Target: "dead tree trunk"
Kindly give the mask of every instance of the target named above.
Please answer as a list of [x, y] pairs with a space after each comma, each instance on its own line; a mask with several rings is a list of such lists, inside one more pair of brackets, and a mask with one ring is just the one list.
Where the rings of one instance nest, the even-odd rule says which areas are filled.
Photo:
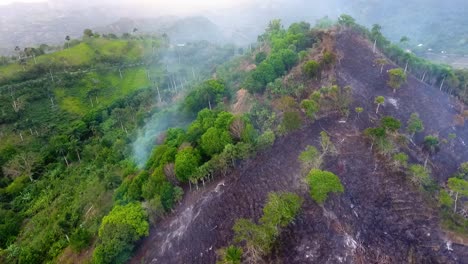
[[159, 88], [160, 87], [156, 86], [159, 100], [159, 103], [163, 102], [162, 101]]
[[79, 161], [81, 164], [81, 158], [78, 150], [76, 149], [75, 151], [77, 155]]
[[440, 88], [441, 91], [443, 86], [444, 85], [445, 79], [446, 78], [445, 76], [441, 83]]
[[454, 209], [453, 213], [456, 213], [457, 207], [458, 193], [457, 191], [456, 194], [454, 204]]

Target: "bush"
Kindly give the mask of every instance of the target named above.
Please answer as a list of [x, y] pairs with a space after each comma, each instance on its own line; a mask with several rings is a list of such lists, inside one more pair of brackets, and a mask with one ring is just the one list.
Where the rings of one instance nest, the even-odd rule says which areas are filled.
[[281, 126], [281, 130], [286, 133], [289, 132], [299, 129], [302, 125], [302, 120], [299, 113], [297, 112], [286, 112], [284, 115], [283, 120]]
[[267, 54], [264, 52], [260, 52], [258, 53], [257, 53], [255, 57], [255, 61], [257, 65], [264, 61], [267, 57]]
[[89, 246], [90, 241], [92, 237], [91, 233], [87, 230], [81, 227], [79, 227], [70, 237], [70, 245], [73, 250], [77, 252], [79, 252]]
[[329, 51], [325, 51], [323, 55], [323, 57], [321, 61], [321, 66], [324, 67], [328, 67], [335, 63], [336, 59], [336, 55], [333, 53]]
[[262, 150], [267, 148], [273, 145], [275, 141], [275, 135], [273, 131], [272, 130], [268, 130], [258, 137], [257, 142], [257, 147]]
[[304, 64], [303, 69], [303, 73], [307, 75], [308, 77], [313, 78], [318, 77], [318, 76], [320, 72], [320, 65], [317, 61], [313, 60], [311, 60]]
[[298, 159], [301, 163], [301, 164], [303, 171], [309, 171], [312, 169], [319, 169], [322, 163], [321, 155], [319, 151], [313, 146], [307, 146], [305, 150], [300, 154]]
[[309, 184], [310, 190], [310, 194], [313, 200], [322, 205], [328, 197], [329, 193], [344, 193], [344, 188], [339, 178], [334, 174], [330, 172], [316, 169], [312, 169], [306, 179], [307, 183]]

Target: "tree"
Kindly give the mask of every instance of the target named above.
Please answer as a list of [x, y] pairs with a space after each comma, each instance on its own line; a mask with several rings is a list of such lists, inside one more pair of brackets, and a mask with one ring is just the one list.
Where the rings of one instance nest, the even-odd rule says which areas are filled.
[[316, 114], [319, 110], [320, 109], [319, 104], [314, 100], [310, 99], [306, 99], [301, 102], [301, 106], [304, 110], [306, 114], [311, 120], [315, 120], [316, 118]]
[[291, 193], [283, 192], [285, 193], [269, 193], [268, 196], [267, 201], [263, 209], [263, 215], [260, 219], [260, 224], [267, 226], [272, 226], [276, 228], [284, 228], [292, 222], [300, 210], [302, 202], [302, 200], [297, 194]]
[[245, 242], [245, 246], [247, 250], [246, 254], [247, 253], [254, 263], [259, 261], [263, 256], [268, 254], [271, 250], [274, 240], [277, 235], [278, 231], [271, 226], [257, 225], [252, 220], [246, 219], [241, 218], [236, 221], [233, 227], [234, 234], [234, 241], [238, 243]]
[[260, 224], [255, 224], [252, 220], [246, 219], [237, 219], [233, 228], [235, 234], [233, 239], [237, 243], [244, 242], [247, 249], [247, 253], [251, 260], [256, 263], [264, 256], [271, 252], [271, 250], [276, 239], [279, 236], [281, 229], [285, 227], [291, 223], [299, 212], [303, 200], [298, 195], [291, 193], [269, 193], [268, 195], [267, 202], [263, 209], [263, 215], [260, 219]]
[[255, 57], [255, 61], [257, 65], [258, 65], [262, 62], [267, 58], [267, 54], [265, 52], [261, 51], [262, 52], [257, 53]]
[[208, 156], [212, 156], [216, 154], [221, 153], [226, 145], [233, 143], [230, 135], [228, 131], [213, 127], [211, 127], [202, 135], [200, 145], [203, 150]]
[[407, 123], [407, 130], [411, 137], [414, 137], [415, 134], [418, 133], [422, 132], [424, 129], [423, 123], [421, 119], [419, 118], [419, 114], [417, 113], [412, 113]]
[[405, 45], [411, 40], [406, 36], [402, 36], [400, 39], [400, 44], [401, 42], [404, 46]]
[[411, 181], [417, 185], [417, 186], [422, 187], [430, 183], [430, 177], [429, 172], [425, 167], [418, 164], [414, 165], [409, 166], [409, 172], [411, 179]]
[[402, 84], [406, 82], [407, 78], [407, 77], [404, 71], [400, 68], [395, 68], [397, 69], [392, 69], [388, 71], [389, 75], [389, 80], [387, 83], [393, 90], [394, 94], [395, 93], [397, 89], [401, 88]]
[[313, 60], [310, 60], [304, 64], [303, 69], [304, 74], [311, 78], [316, 78], [320, 72], [320, 65], [317, 61]]
[[440, 142], [438, 137], [436, 136], [427, 136], [424, 138], [423, 149], [427, 154], [427, 156], [424, 164], [424, 168], [426, 168], [428, 159], [429, 159], [430, 155], [432, 155], [436, 153], [440, 150]]
[[356, 107], [355, 110], [356, 114], [357, 113], [359, 119], [361, 113], [365, 110], [364, 109], [363, 107]]
[[384, 73], [383, 72], [384, 67], [387, 63], [387, 60], [383, 58], [378, 58], [380, 59], [376, 59], [375, 62], [376, 64], [380, 66], [380, 74]]
[[175, 160], [175, 171], [177, 179], [183, 182], [185, 182], [190, 179], [190, 178], [195, 172], [200, 162], [200, 157], [197, 151], [191, 147], [187, 147], [177, 153]]
[[319, 152], [314, 146], [307, 146], [305, 150], [300, 154], [298, 159], [301, 163], [302, 168], [304, 172], [310, 171], [312, 169], [320, 169], [320, 167], [323, 161]]
[[398, 131], [401, 127], [401, 122], [398, 120], [390, 116], [386, 116], [381, 119], [381, 127], [385, 129], [387, 132], [394, 133]]
[[380, 106], [380, 105], [384, 104], [385, 100], [386, 99], [382, 96], [377, 96], [374, 101], [375, 104], [377, 104], [376, 113], [377, 114], [378, 114]]
[[309, 185], [310, 189], [310, 194], [313, 200], [320, 204], [324, 203], [330, 193], [344, 193], [344, 188], [339, 178], [334, 174], [330, 172], [316, 169], [312, 169], [308, 175], [306, 180]]
[[94, 252], [93, 257], [94, 263], [125, 263], [131, 255], [134, 241], [135, 242], [143, 236], [147, 236], [149, 233], [149, 225], [147, 221], [147, 215], [140, 203], [130, 203], [126, 205], [116, 205], [108, 215], [103, 218], [98, 234], [99, 236], [99, 242]]
[[222, 249], [217, 252], [219, 260], [215, 263], [219, 264], [241, 264], [243, 252], [242, 248], [231, 245], [229, 247], [225, 248]]
[[63, 135], [57, 135], [59, 136], [54, 136], [51, 140], [51, 145], [54, 149], [56, 153], [62, 156], [67, 166], [69, 166], [69, 162], [67, 157], [69, 148], [69, 140], [67, 136]]
[[350, 27], [355, 26], [356, 24], [356, 22], [354, 18], [349, 15], [345, 14], [343, 14], [338, 18], [338, 22], [341, 26]]
[[286, 133], [289, 132], [296, 130], [300, 128], [302, 124], [302, 120], [298, 112], [286, 112], [285, 114], [284, 112], [283, 122], [282, 120], [281, 128], [282, 132]]
[[94, 36], [94, 35], [91, 29], [85, 29], [83, 32], [83, 37], [86, 38], [90, 38]]
[[7, 176], [13, 179], [20, 176], [28, 176], [31, 182], [34, 181], [33, 177], [33, 172], [32, 172], [34, 168], [40, 160], [38, 155], [34, 153], [30, 152], [22, 152], [16, 156], [6, 164], [3, 168], [3, 173]]
[[69, 43], [71, 39], [70, 36], [67, 35], [65, 38], [65, 39], [67, 43], [67, 48], [69, 48]]
[[404, 153], [400, 152], [393, 155], [393, 166], [396, 168], [406, 168], [408, 165], [408, 155], [407, 155]]
[[260, 135], [257, 139], [256, 145], [260, 150], [265, 149], [273, 145], [275, 141], [276, 137], [274, 133], [271, 129], [267, 129], [264, 133]]
[[284, 49], [278, 52], [281, 57], [285, 66], [286, 66], [287, 70], [290, 70], [297, 62], [299, 58], [296, 52], [295, 52], [290, 49]]
[[468, 181], [461, 179], [453, 177], [454, 178], [449, 178], [447, 186], [454, 192], [455, 192], [454, 211], [452, 212], [456, 213], [457, 209], [457, 204], [459, 197], [459, 195], [462, 195], [462, 197], [468, 197]]

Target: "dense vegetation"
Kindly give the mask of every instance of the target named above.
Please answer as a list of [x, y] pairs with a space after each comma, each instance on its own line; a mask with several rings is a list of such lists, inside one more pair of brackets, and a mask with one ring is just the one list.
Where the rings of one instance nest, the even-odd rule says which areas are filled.
[[[130, 179], [160, 181], [161, 174], [142, 172], [135, 165], [130, 144], [138, 135], [137, 131], [152, 115], [156, 114], [211, 73], [213, 65], [219, 64], [236, 53], [233, 47], [218, 47], [205, 42], [188, 44], [183, 47], [169, 47], [165, 36], [126, 36], [119, 38], [112, 36], [99, 36], [86, 31], [83, 39], [70, 42], [62, 51], [46, 54], [37, 53], [32, 57], [21, 52], [19, 61], [1, 66], [0, 94], [0, 167], [0, 260], [10, 263], [28, 263], [61, 262], [65, 259], [74, 259], [91, 246], [96, 247], [94, 258], [97, 263], [115, 263], [125, 261], [130, 255], [133, 243], [148, 232], [134, 227], [141, 227], [148, 222], [148, 215], [154, 215], [150, 209], [160, 212], [158, 206], [163, 205], [162, 212], [169, 210], [182, 194], [182, 188], [176, 188], [165, 179], [156, 191], [147, 185], [144, 194], [153, 206], [146, 208], [137, 203], [141, 198], [135, 194], [136, 183], [132, 185], [129, 194], [124, 191]], [[173, 107], [167, 109], [174, 120], [182, 118]], [[85, 254], [77, 262], [91, 257]], [[139, 221], [131, 224], [123, 215], [130, 217], [129, 221]]]

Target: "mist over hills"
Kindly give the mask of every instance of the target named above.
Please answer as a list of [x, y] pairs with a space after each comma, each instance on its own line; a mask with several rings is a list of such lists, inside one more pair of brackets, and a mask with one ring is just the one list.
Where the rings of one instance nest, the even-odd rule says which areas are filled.
[[[314, 24], [317, 19], [327, 16], [334, 18], [345, 12], [355, 17], [357, 21], [367, 26], [377, 23], [382, 26], [382, 31], [393, 41], [399, 41], [402, 36], [407, 36], [412, 49], [421, 52], [428, 51], [466, 54], [468, 49], [468, 34], [463, 27], [468, 22], [465, 14], [468, 9], [468, 1], [454, 0], [446, 2], [414, 0], [403, 2], [395, 2], [366, 0], [354, 1], [334, 0], [325, 2], [297, 0], [289, 1], [282, 0], [260, 1], [242, 1], [235, 5], [227, 7], [220, 5], [209, 8], [201, 7], [188, 11], [181, 12], [163, 8], [161, 3], [150, 4], [146, 2], [132, 4], [127, 1], [100, 1], [96, 3], [77, 3], [73, 1], [61, 1], [56, 0], [40, 3], [16, 3], [0, 7], [0, 54], [11, 54], [14, 47], [36, 46], [43, 43], [56, 45], [63, 43], [66, 35], [76, 38], [80, 37], [85, 28], [90, 28], [100, 33], [121, 33], [129, 32], [135, 27], [145, 33], [158, 33], [165, 32], [178, 41], [205, 40], [220, 42], [227, 41], [243, 45], [253, 42], [270, 20], [280, 18], [286, 26], [294, 21], [301, 20]], [[181, 28], [187, 29], [181, 32]]]

